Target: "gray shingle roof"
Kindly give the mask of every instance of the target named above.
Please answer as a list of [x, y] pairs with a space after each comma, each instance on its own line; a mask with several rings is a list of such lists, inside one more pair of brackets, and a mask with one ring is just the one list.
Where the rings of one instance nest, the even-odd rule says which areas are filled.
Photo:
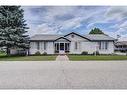
[[[64, 35], [53, 35], [41, 34], [37, 34], [33, 36], [29, 39], [32, 41], [32, 40], [36, 41], [40, 40], [49, 41], [53, 41], [61, 37], [64, 37]], [[83, 37], [88, 39], [92, 41], [106, 40], [111, 40], [109, 41], [117, 40], [107, 35], [101, 34], [94, 34], [96, 35], [92, 34], [87, 34], [89, 35], [84, 35]], [[78, 35], [79, 35], [79, 34], [78, 33]], [[81, 36], [82, 36], [82, 35], [81, 34]]]
[[118, 45], [127, 45], [127, 41], [120, 41], [115, 43], [116, 47]]
[[62, 35], [53, 35], [41, 34], [37, 34], [33, 36], [29, 39], [32, 40], [42, 40], [46, 41], [47, 39], [47, 41], [51, 40], [55, 40], [59, 38], [60, 37], [62, 37]]
[[93, 41], [96, 40], [94, 41], [103, 40], [112, 40], [110, 41], [115, 40], [117, 40], [107, 35], [101, 34], [94, 34], [96, 35], [92, 34], [87, 34], [89, 35], [85, 35], [83, 36]]

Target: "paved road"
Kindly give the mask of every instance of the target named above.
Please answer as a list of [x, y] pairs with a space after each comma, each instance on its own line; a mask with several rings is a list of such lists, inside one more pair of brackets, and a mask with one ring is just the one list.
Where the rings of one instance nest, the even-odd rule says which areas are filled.
[[24, 62], [26, 61], [18, 62], [14, 61], [12, 62], [6, 61], [8, 62], [2, 62], [1, 60], [0, 65], [0, 88], [3, 89], [7, 88], [14, 89], [39, 89], [68, 89], [66, 88], [73, 89], [127, 89], [127, 61], [89, 61], [79, 62], [73, 61], [75, 62], [69, 61], [61, 61], [40, 62], [33, 61]]

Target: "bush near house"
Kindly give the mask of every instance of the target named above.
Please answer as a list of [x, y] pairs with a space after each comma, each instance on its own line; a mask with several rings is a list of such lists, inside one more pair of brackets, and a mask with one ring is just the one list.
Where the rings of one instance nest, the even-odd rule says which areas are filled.
[[93, 55], [100, 55], [99, 51], [95, 51], [94, 53], [93, 51]]
[[80, 54], [83, 55], [88, 55], [88, 52], [86, 51], [84, 51]]
[[41, 55], [47, 55], [47, 52], [45, 52]]
[[37, 52], [36, 51], [34, 55], [38, 56], [42, 54], [38, 51]]

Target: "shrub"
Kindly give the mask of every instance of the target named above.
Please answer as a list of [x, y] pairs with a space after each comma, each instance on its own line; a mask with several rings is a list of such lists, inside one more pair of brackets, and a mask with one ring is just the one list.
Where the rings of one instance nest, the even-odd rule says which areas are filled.
[[34, 54], [36, 55], [40, 55], [42, 54], [38, 51]]
[[47, 55], [47, 52], [45, 52], [41, 55]]
[[94, 52], [93, 53], [94, 56], [96, 53], [96, 55], [100, 55], [99, 51], [96, 51]]
[[84, 51], [80, 54], [83, 55], [88, 55], [88, 52], [86, 51]]

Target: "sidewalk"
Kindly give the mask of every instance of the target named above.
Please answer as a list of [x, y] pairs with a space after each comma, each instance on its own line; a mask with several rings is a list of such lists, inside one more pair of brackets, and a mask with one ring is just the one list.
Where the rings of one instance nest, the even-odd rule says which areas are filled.
[[67, 55], [59, 55], [56, 57], [56, 61], [69, 61], [69, 59]]

